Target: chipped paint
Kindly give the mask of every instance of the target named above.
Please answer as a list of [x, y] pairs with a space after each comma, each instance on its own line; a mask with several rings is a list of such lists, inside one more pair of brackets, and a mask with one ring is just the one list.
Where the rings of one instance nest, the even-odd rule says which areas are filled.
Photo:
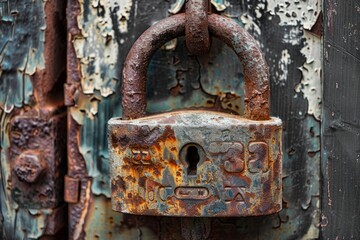
[[[185, 4], [185, 0], [176, 0], [176, 2], [172, 4], [168, 11], [169, 13], [174, 14], [179, 13], [184, 5]], [[230, 4], [223, 0], [211, 0], [211, 4], [215, 7], [216, 11], [221, 12], [225, 10], [226, 9], [226, 5]]]
[[[279, 25], [282, 26], [292, 26], [291, 30], [286, 34], [284, 36], [283, 40], [294, 45], [298, 45], [301, 38], [295, 38], [301, 30], [303, 34], [302, 39], [305, 40], [304, 46], [301, 52], [305, 57], [306, 59], [305, 63], [301, 66], [298, 67], [302, 74], [301, 82], [295, 87], [295, 92], [302, 92], [304, 97], [308, 102], [308, 106], [307, 113], [313, 115], [318, 120], [320, 120], [321, 112], [321, 100], [322, 96], [321, 94], [322, 90], [321, 83], [322, 54], [321, 49], [321, 39], [309, 32], [315, 24], [319, 17], [321, 17], [321, 1], [317, 0], [310, 0], [303, 4], [300, 0], [292, 1], [284, 0], [280, 1], [268, 0], [268, 10], [270, 14], [278, 16], [280, 20]], [[298, 28], [299, 24], [301, 28]]]
[[110, 10], [111, 8], [114, 14], [115, 12], [119, 19], [119, 29], [120, 33], [124, 33], [128, 32], [128, 22], [130, 18], [130, 12], [132, 7], [133, 1], [131, 0], [122, 0], [118, 1], [112, 0], [110, 2]]
[[303, 29], [300, 27], [302, 26], [294, 26], [289, 29], [289, 32], [285, 32], [283, 36], [282, 40], [284, 43], [288, 43], [294, 46], [296, 45], [300, 45], [302, 41], [302, 38], [298, 36], [304, 35], [303, 34]]
[[292, 62], [291, 57], [288, 50], [286, 49], [284, 49], [281, 53], [281, 57], [279, 62], [278, 63], [278, 70], [280, 71], [275, 72], [275, 82], [277, 85], [284, 86], [286, 83], [288, 76], [288, 67]]
[[[96, 90], [100, 91], [101, 96], [106, 97], [110, 95], [114, 92], [118, 77], [118, 70], [116, 66], [118, 55], [119, 39], [116, 38], [113, 28], [117, 26], [121, 32], [126, 32], [126, 28], [125, 24], [129, 15], [128, 7], [119, 6], [117, 2], [111, 1], [95, 1], [90, 5], [85, 4], [84, 1], [80, 1], [81, 12], [78, 18], [78, 24], [81, 31], [81, 35], [77, 36], [73, 43], [76, 53], [81, 65], [81, 73], [83, 77], [81, 81], [82, 90], [84, 94], [93, 94]], [[113, 19], [112, 18], [113, 11], [117, 12], [121, 18]], [[98, 16], [98, 11], [102, 11], [102, 16]], [[123, 25], [119, 24], [124, 21]], [[124, 1], [128, 3], [132, 1]]]
[[[28, 103], [33, 90], [30, 78], [35, 73], [36, 69], [44, 69], [45, 65], [44, 57], [45, 11], [44, 13], [45, 1], [29, 1], [23, 4], [17, 4], [10, 0], [0, 2], [1, 11], [0, 38], [0, 64], [0, 88], [5, 94], [0, 94], [0, 107], [7, 110], [22, 106]], [[32, 22], [32, 28], [28, 28], [26, 22]], [[30, 14], [21, 14], [29, 10]], [[38, 18], [36, 16], [44, 16]]]
[[299, 67], [299, 69], [302, 73], [302, 77], [301, 81], [295, 88], [295, 92], [302, 92], [304, 97], [308, 100], [308, 114], [312, 115], [318, 120], [320, 120], [321, 114], [322, 88], [321, 73], [322, 65], [322, 61], [321, 40], [316, 36], [307, 31], [304, 31], [304, 35], [306, 39], [305, 45], [301, 52], [306, 57], [306, 61], [303, 66]]
[[78, 90], [75, 94], [76, 107], [70, 109], [70, 113], [74, 119], [75, 119], [78, 124], [82, 124], [84, 121], [85, 117], [90, 119], [93, 120], [95, 116], [98, 112], [98, 102], [100, 102], [102, 98], [102, 97], [96, 94], [90, 95], [85, 94], [79, 91]]
[[[261, 35], [261, 31], [258, 25], [254, 22], [254, 18], [250, 15], [246, 13], [245, 13], [241, 16], [241, 20], [244, 25], [244, 28], [248, 31], [254, 32], [255, 33], [259, 36]], [[259, 12], [258, 10], [257, 12]]]
[[270, 14], [274, 16], [278, 16], [280, 20], [279, 25], [284, 26], [297, 26], [300, 21], [304, 29], [310, 30], [315, 23], [321, 11], [321, 2], [318, 0], [309, 0], [305, 1], [297, 0], [292, 1], [288, 0], [267, 0], [267, 8]]

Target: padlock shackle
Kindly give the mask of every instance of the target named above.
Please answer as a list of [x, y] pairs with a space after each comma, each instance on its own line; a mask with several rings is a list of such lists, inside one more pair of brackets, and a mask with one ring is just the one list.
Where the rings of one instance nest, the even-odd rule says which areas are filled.
[[[210, 14], [208, 17], [210, 34], [218, 38], [223, 41], [234, 50], [242, 63], [245, 84], [244, 85], [244, 117], [254, 120], [269, 120], [269, 100], [270, 92], [268, 67], [256, 42], [252, 36], [232, 19], [215, 14]], [[122, 87], [122, 104], [123, 112], [122, 119], [135, 119], [146, 115], [146, 91], [147, 69], [151, 59], [156, 50], [170, 40], [185, 34], [185, 14], [176, 14], [176, 15], [163, 19], [145, 31], [137, 40], [134, 44], [129, 53], [124, 64]]]

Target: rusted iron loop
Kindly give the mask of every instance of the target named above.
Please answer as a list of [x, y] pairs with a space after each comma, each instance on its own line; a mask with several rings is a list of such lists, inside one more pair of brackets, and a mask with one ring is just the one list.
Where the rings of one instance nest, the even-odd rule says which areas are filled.
[[[209, 30], [212, 35], [220, 39], [233, 49], [242, 63], [245, 83], [244, 92], [244, 117], [254, 120], [265, 120], [269, 119], [269, 97], [270, 93], [268, 68], [260, 50], [255, 40], [250, 34], [231, 19], [215, 14], [208, 15], [209, 25]], [[185, 14], [177, 14], [160, 21], [145, 31], [136, 41], [130, 51], [124, 64], [122, 88], [122, 97], [123, 119], [132, 119], [145, 116], [146, 112], [146, 91], [147, 69], [149, 63], [156, 50], [171, 39], [184, 35], [185, 31]]]
[[195, 55], [200, 55], [209, 52], [211, 43], [208, 27], [208, 18], [209, 4], [209, 0], [187, 0], [186, 5], [185, 16], [186, 14], [185, 32], [186, 46], [190, 54]]

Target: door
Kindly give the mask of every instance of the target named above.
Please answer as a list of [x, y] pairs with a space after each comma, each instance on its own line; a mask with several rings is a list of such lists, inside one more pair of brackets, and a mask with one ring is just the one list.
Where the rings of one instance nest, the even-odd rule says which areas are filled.
[[[270, 66], [271, 78], [271, 113], [284, 121], [283, 212], [268, 217], [207, 219], [144, 217], [120, 214], [112, 211], [110, 201], [110, 187], [106, 129], [108, 120], [114, 116], [121, 116], [120, 96], [121, 72], [126, 55], [133, 43], [141, 33], [154, 23], [168, 16], [171, 3], [163, 1], [136, 1], [81, 3], [69, 1], [68, 28], [72, 35], [68, 49], [68, 88], [76, 88], [77, 99], [69, 109], [68, 119], [69, 127], [68, 176], [81, 185], [78, 202], [69, 204], [69, 236], [105, 239], [111, 237], [136, 238], [187, 239], [218, 239], [222, 237], [226, 239], [268, 239], [308, 237], [316, 239], [319, 235], [320, 205], [320, 154], [321, 82], [321, 31], [317, 28], [321, 21], [321, 1], [311, 2], [313, 10], [308, 12], [308, 3], [283, 5], [270, 1], [263, 3], [244, 3], [240, 1], [231, 1], [226, 5], [221, 6], [221, 1], [215, 2], [214, 6], [224, 10], [219, 13], [232, 18], [249, 31], [258, 41]], [[223, 43], [213, 38], [211, 53], [198, 57], [189, 57], [182, 37], [169, 43], [155, 54], [150, 64], [148, 72], [148, 112], [152, 113], [192, 107], [212, 107], [232, 110], [241, 114], [243, 110], [243, 77], [237, 56]]]
[[[109, 170], [109, 156], [107, 144], [107, 121], [112, 117], [121, 115], [121, 71], [128, 51], [140, 34], [157, 21], [181, 10], [183, 1], [150, 0], [86, 1], [8, 1], [0, 2], [1, 23], [0, 28], [0, 68], [1, 170], [0, 201], [1, 207], [0, 235], [5, 239], [240, 239], [301, 239], [334, 238], [355, 239], [360, 235], [359, 198], [359, 137], [359, 30], [359, 4], [351, 0], [345, 7], [337, 1], [304, 1], [252, 1], [220, 0], [212, 1], [213, 11], [231, 18], [253, 35], [262, 49], [270, 70], [271, 94], [271, 115], [280, 117], [283, 122], [283, 210], [279, 213], [263, 217], [231, 218], [183, 218], [138, 216], [118, 213], [111, 210]], [[156, 52], [149, 65], [147, 89], [148, 113], [154, 113], [194, 107], [228, 110], [243, 114], [243, 76], [240, 63], [232, 50], [219, 40], [213, 39], [210, 53], [198, 57], [188, 56], [183, 37], [169, 42]], [[22, 166], [29, 161], [34, 164], [35, 177], [29, 176]], [[356, 102], [351, 105], [346, 98]]]

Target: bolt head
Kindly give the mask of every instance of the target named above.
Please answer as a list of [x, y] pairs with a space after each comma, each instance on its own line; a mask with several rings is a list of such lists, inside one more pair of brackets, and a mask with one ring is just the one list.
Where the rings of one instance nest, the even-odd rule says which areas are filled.
[[14, 166], [14, 171], [16, 174], [19, 180], [25, 182], [29, 183], [33, 183], [37, 181], [39, 177], [44, 171], [46, 169], [46, 165], [40, 152], [36, 151], [26, 151], [21, 154], [15, 159]]

